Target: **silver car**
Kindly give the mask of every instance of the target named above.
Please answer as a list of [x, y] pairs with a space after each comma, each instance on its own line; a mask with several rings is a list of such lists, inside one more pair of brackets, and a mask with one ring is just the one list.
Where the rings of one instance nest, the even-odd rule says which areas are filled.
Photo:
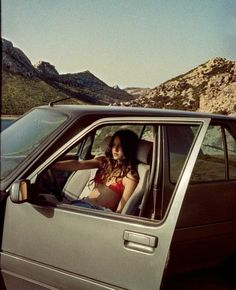
[[[2, 289], [128, 289], [147, 290], [160, 289], [164, 275], [219, 264], [236, 255], [236, 118], [218, 115], [166, 110], [104, 106], [51, 105], [33, 108], [1, 133], [1, 205], [0, 218], [1, 274], [0, 281]], [[136, 132], [140, 140], [137, 157], [140, 182], [121, 213], [88, 209], [75, 206], [69, 202], [86, 196], [88, 189], [87, 184], [91, 178], [92, 170], [82, 170], [71, 173], [56, 171], [52, 166], [55, 161], [69, 159], [82, 160], [103, 155], [106, 138], [121, 128], [128, 128]]]

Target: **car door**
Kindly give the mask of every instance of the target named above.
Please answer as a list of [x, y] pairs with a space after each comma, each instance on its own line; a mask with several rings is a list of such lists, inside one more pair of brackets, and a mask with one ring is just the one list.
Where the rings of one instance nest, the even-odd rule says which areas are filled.
[[[138, 117], [134, 118], [123, 117], [102, 119], [94, 123], [74, 137], [45, 162], [28, 176], [32, 184], [38, 173], [75, 143], [95, 128], [105, 124], [133, 124], [133, 123], [158, 125], [163, 124], [174, 124], [178, 123], [193, 124], [199, 128], [186, 161], [175, 188], [166, 214], [162, 220], [154, 220], [119, 214], [79, 208], [64, 204], [55, 207], [43, 205], [38, 205], [27, 202], [20, 204], [14, 204], [9, 197], [6, 206], [1, 257], [1, 269], [6, 289], [15, 289], [13, 285], [17, 282], [20, 290], [30, 286], [30, 289], [151, 289], [160, 289], [163, 273], [167, 262], [168, 252], [178, 216], [194, 164], [209, 123], [208, 119]], [[155, 150], [153, 157], [160, 158], [158, 146], [154, 146]], [[159, 164], [154, 158], [153, 163]]]
[[[206, 133], [194, 168], [192, 174], [190, 182], [179, 216], [174, 237], [172, 243], [169, 270], [173, 271], [189, 269], [198, 267], [199, 268], [207, 265], [211, 266], [220, 265], [233, 256], [236, 251], [236, 205], [235, 201], [236, 195], [236, 138], [229, 126], [222, 123], [211, 123]], [[166, 184], [175, 182], [173, 172], [175, 168], [173, 166], [169, 168], [170, 174], [170, 180], [167, 180]], [[179, 153], [182, 148], [182, 144], [179, 139], [178, 141], [174, 149]], [[175, 139], [175, 134], [169, 134], [169, 139]]]

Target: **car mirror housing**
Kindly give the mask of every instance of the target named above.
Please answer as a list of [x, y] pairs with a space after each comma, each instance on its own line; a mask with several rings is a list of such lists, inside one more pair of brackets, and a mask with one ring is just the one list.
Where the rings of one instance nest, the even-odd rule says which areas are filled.
[[30, 192], [30, 181], [28, 180], [16, 180], [12, 185], [10, 191], [10, 198], [12, 202], [16, 203], [20, 203], [28, 201]]

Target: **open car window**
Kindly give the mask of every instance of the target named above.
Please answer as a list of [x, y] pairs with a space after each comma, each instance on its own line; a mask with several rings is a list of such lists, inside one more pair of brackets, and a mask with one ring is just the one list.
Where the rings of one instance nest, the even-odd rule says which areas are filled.
[[182, 125], [167, 125], [166, 128], [168, 146], [169, 160], [169, 168], [170, 182], [172, 183], [176, 183], [192, 145], [195, 137], [198, 130], [198, 126]]
[[109, 143], [109, 138], [117, 131], [121, 129], [129, 129], [133, 131], [137, 134], [140, 139], [147, 140], [152, 142], [153, 141], [153, 137], [152, 126], [134, 125], [112, 125], [114, 126], [109, 126], [103, 127], [97, 130], [95, 136], [94, 141], [92, 147], [91, 154], [94, 156], [98, 156], [104, 154], [108, 141]]
[[191, 179], [192, 184], [193, 183], [222, 181], [227, 180], [236, 180], [236, 141], [232, 134], [228, 130], [222, 126], [216, 125], [210, 125], [207, 131], [196, 162]]

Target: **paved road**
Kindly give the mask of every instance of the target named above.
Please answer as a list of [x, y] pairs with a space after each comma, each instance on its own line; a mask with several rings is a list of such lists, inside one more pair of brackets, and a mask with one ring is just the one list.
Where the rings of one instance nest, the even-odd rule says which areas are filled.
[[212, 269], [204, 270], [178, 275], [173, 276], [167, 279], [164, 283], [163, 290], [236, 290], [236, 276], [232, 274], [229, 274], [229, 271], [223, 268], [214, 268]]

